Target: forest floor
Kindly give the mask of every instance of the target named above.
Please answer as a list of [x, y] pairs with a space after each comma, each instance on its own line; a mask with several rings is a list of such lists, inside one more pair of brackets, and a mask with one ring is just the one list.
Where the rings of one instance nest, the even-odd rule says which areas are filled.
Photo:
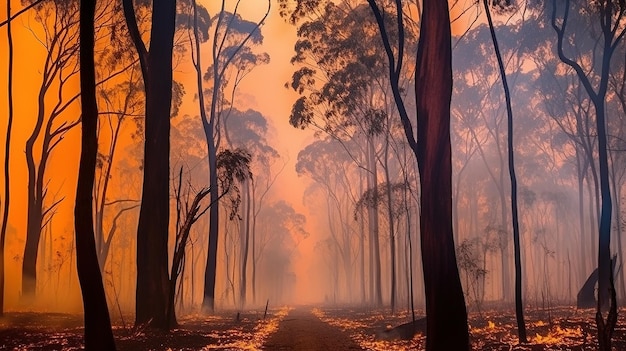
[[[167, 334], [134, 328], [119, 321], [115, 321], [114, 332], [118, 350], [296, 350], [420, 350], [424, 348], [424, 335], [420, 331], [413, 337], [406, 338], [406, 329], [391, 329], [411, 321], [411, 315], [405, 312], [393, 314], [388, 311], [359, 308], [299, 307], [295, 309], [284, 307], [270, 311], [265, 319], [262, 311], [252, 311], [240, 314], [238, 318], [236, 312], [224, 312], [215, 316], [191, 315], [179, 318], [180, 327]], [[549, 350], [597, 350], [594, 310], [577, 310], [569, 306], [550, 309], [528, 310], [525, 315], [529, 342], [519, 345], [517, 341], [514, 312], [508, 311], [485, 311], [481, 313], [470, 313], [469, 322], [473, 350], [526, 350], [530, 351]], [[24, 312], [10, 312], [0, 319], [0, 350], [82, 350], [82, 316], [65, 314]], [[613, 350], [626, 350], [626, 309], [620, 309], [618, 323], [613, 336]], [[418, 324], [418, 329], [424, 325]]]

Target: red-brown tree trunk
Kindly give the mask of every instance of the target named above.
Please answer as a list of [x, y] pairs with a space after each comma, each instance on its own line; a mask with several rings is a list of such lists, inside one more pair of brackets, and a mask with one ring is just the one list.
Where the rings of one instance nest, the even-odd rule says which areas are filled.
[[420, 173], [421, 195], [421, 218], [420, 223], [422, 256], [425, 288], [427, 323], [426, 350], [470, 350], [466, 308], [457, 265], [453, 238], [452, 215], [452, 201], [450, 125], [450, 105], [452, 89], [451, 50], [451, 32], [448, 5], [447, 1], [435, 0], [424, 0], [420, 37], [417, 56], [416, 84], [416, 99], [418, 114], [418, 141], [416, 151]]

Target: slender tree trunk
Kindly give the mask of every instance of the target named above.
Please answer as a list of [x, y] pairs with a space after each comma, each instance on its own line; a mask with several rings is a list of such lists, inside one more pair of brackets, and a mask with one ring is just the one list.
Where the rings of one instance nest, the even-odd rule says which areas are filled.
[[[379, 202], [376, 190], [374, 192], [374, 198], [372, 208], [368, 209], [369, 215], [370, 238], [371, 250], [372, 282], [372, 302], [377, 307], [382, 307], [382, 301], [381, 268], [379, 237], [379, 223], [378, 204]], [[371, 167], [371, 172], [369, 177], [370, 183], [367, 188], [374, 189], [377, 187], [377, 171], [373, 141], [371, 139], [368, 143], [369, 151], [369, 164]]]
[[216, 157], [217, 153], [213, 133], [214, 127], [212, 123], [208, 123], [205, 127], [205, 132], [208, 145], [209, 173], [210, 199], [211, 207], [209, 211], [209, 232], [208, 249], [204, 280], [204, 291], [202, 309], [212, 313], [215, 309], [215, 286], [217, 267], [217, 256], [219, 228], [219, 208], [218, 203], [219, 199], [218, 188], [216, 162]]
[[247, 281], [248, 258], [249, 254], [250, 238], [251, 203], [251, 190], [248, 179], [243, 183], [244, 189], [244, 199], [245, 203], [244, 207], [245, 211], [244, 218], [245, 222], [244, 229], [244, 241], [242, 244], [242, 255], [240, 291], [240, 303], [242, 308], [244, 308], [246, 303]]
[[[220, 68], [219, 51], [219, 47], [215, 41], [212, 47], [212, 54], [213, 62], [212, 71], [213, 85], [210, 112], [210, 116], [207, 117], [205, 112], [201, 112], [201, 117], [208, 149], [208, 155], [210, 198], [211, 208], [209, 212], [209, 224], [207, 257], [204, 280], [204, 291], [202, 309], [212, 313], [215, 309], [215, 284], [217, 269], [217, 250], [219, 235], [219, 196], [216, 159], [217, 153], [219, 133], [217, 120], [218, 108], [218, 101], [222, 85], [222, 74], [224, 68]], [[224, 15], [225, 1], [222, 1], [219, 16], [217, 20], [216, 29], [214, 36], [214, 41], [217, 40], [217, 29], [219, 28]], [[236, 295], [233, 289], [233, 298]]]
[[4, 299], [5, 283], [5, 244], [8, 222], [10, 199], [10, 146], [12, 133], [13, 115], [14, 111], [13, 102], [13, 43], [11, 17], [11, 1], [7, 1], [7, 40], [8, 62], [8, 77], [7, 81], [8, 87], [8, 104], [7, 127], [5, 146], [4, 169], [4, 203], [2, 215], [2, 226], [0, 230], [0, 316], [4, 315], [5, 307]]
[[97, 135], [97, 126], [98, 112], [96, 100], [95, 80], [94, 43], [95, 0], [80, 0], [80, 75], [82, 118], [81, 151], [74, 215], [75, 227], [77, 268], [79, 280], [83, 297], [85, 349], [90, 350], [100, 349], [105, 350], [116, 350], [111, 327], [104, 287], [98, 261], [95, 243], [93, 221], [93, 190], [98, 146]]
[[599, 279], [598, 282], [598, 305], [604, 308], [608, 309], [610, 301], [611, 291], [613, 287], [609, 285], [611, 270], [610, 264], [611, 260], [610, 245], [610, 237], [612, 210], [612, 202], [610, 189], [608, 163], [607, 141], [604, 105], [604, 99], [595, 104], [597, 118], [598, 144], [601, 196], [601, 209], [598, 254]]
[[585, 172], [583, 169], [583, 162], [579, 146], [576, 147], [577, 173], [578, 204], [579, 226], [580, 235], [579, 236], [579, 265], [578, 280], [580, 286], [586, 280], [587, 274], [587, 257], [585, 247], [586, 249], [585, 241], [586, 243], [585, 233], [584, 200], [584, 176]]
[[396, 305], [396, 294], [397, 296], [396, 287], [397, 283], [396, 274], [396, 255], [395, 232], [392, 206], [393, 206], [391, 182], [388, 163], [389, 135], [386, 136], [385, 143], [384, 172], [387, 186], [386, 196], [389, 227], [390, 253], [391, 274], [390, 285], [390, 296], [392, 313], [395, 313]]
[[[605, 102], [607, 93], [611, 62], [614, 51], [626, 31], [622, 23], [624, 7], [622, 2], [603, 1], [598, 3], [597, 12], [597, 17], [602, 33], [602, 52], [599, 79], [595, 88], [586, 71], [575, 61], [565, 56], [563, 46], [565, 30], [567, 25], [570, 7], [570, 0], [565, 1], [562, 21], [558, 22], [556, 18], [557, 2], [553, 0], [552, 9], [551, 25], [557, 34], [557, 49], [560, 60], [574, 69], [580, 82], [584, 87], [595, 108], [598, 151], [601, 203], [599, 221], [598, 254], [598, 295], [596, 319], [600, 350], [606, 351], [611, 350], [611, 337], [617, 321], [617, 314], [610, 248], [610, 242], [612, 210], [612, 202], [609, 178], [607, 143]], [[608, 314], [605, 321], [602, 313], [608, 309]]]
[[511, 185], [511, 204], [515, 267], [515, 295], [516, 317], [518, 332], [518, 339], [520, 343], [527, 343], [526, 329], [524, 319], [524, 310], [522, 298], [522, 273], [520, 243], [517, 192], [517, 182], [514, 164], [513, 124], [513, 117], [510, 92], [507, 81], [505, 69], [495, 32], [488, 2], [488, 0], [483, 0], [483, 4], [487, 15], [491, 37], [493, 43], [504, 90], [506, 104], [508, 125], [508, 166]]

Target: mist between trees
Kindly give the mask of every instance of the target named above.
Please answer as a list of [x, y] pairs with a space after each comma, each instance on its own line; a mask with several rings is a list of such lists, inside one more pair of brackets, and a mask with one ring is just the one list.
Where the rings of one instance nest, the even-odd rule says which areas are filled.
[[[225, 309], [261, 308], [268, 299], [274, 304], [319, 302], [414, 310], [426, 307], [422, 254], [423, 185], [415, 155], [435, 154], [434, 148], [416, 151], [420, 141], [420, 91], [436, 85], [434, 81], [416, 84], [420, 31], [422, 2], [405, 1], [399, 13], [396, 2], [338, 1], [218, 2], [170, 1], [158, 5], [147, 1], [97, 2], [94, 18], [98, 148], [92, 197], [94, 242], [110, 314], [167, 329], [176, 325], [176, 315]], [[605, 304], [614, 285], [618, 303], [626, 298], [626, 284], [622, 267], [624, 213], [626, 85], [623, 2], [544, 1], [489, 3], [509, 92], [514, 153], [524, 309], [576, 304], [578, 291], [599, 264], [599, 287]], [[14, 57], [1, 77], [10, 82], [7, 122], [3, 208], [3, 310], [35, 309], [80, 311], [72, 214], [77, 177], [81, 121], [79, 85], [79, 1], [42, 0], [23, 12], [13, 11], [2, 24], [6, 48]], [[481, 4], [450, 3], [453, 87], [450, 107], [451, 183], [451, 218], [457, 267], [467, 310], [477, 312], [498, 304], [511, 306], [516, 298], [507, 113], [493, 38]], [[267, 89], [290, 98], [283, 106], [254, 95]], [[275, 63], [273, 55], [287, 47], [291, 59]], [[610, 258], [615, 254], [617, 264], [611, 280]], [[287, 41], [276, 32], [291, 30]]]

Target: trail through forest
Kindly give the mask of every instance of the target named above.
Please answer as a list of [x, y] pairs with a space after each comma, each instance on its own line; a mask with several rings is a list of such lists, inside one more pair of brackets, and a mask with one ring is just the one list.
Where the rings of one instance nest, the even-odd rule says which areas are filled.
[[310, 311], [303, 308], [298, 308], [291, 311], [280, 323], [277, 331], [269, 338], [264, 346], [264, 349], [280, 351], [289, 350], [315, 351], [316, 350], [324, 351], [331, 350], [362, 350], [346, 333], [336, 328], [321, 320]]

